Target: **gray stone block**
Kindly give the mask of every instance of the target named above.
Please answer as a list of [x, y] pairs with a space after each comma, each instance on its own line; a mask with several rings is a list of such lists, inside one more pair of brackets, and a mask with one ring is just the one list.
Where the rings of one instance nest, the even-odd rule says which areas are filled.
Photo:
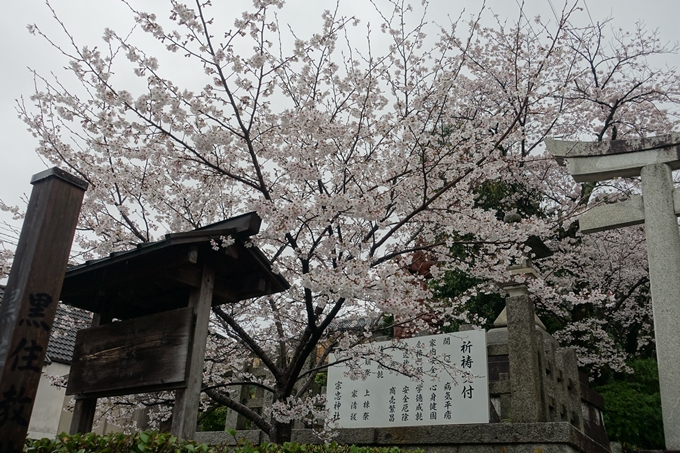
[[[610, 453], [608, 447], [598, 444], [568, 423], [508, 423], [382, 428], [339, 429], [335, 441], [342, 444], [385, 446], [397, 446], [403, 449], [413, 450], [419, 448], [426, 452], [481, 453], [515, 452], [548, 453]], [[233, 437], [223, 432], [196, 432], [196, 440], [206, 443], [235, 445]], [[292, 440], [299, 443], [316, 444], [323, 443], [309, 430], [293, 430]], [[260, 431], [239, 431], [236, 438], [245, 439], [256, 445], [268, 439]]]
[[[508, 339], [508, 334], [507, 327], [500, 328], [495, 328], [487, 331], [487, 345], [488, 355], [508, 355], [507, 349]], [[545, 341], [556, 341], [552, 336], [538, 326], [536, 326], [536, 330], [542, 334]]]
[[678, 151], [675, 147], [662, 149], [651, 150], [646, 153], [637, 153], [568, 159], [568, 168], [573, 177], [576, 182], [590, 182], [601, 181], [611, 179], [618, 177], [632, 177], [639, 176], [643, 167], [659, 163], [667, 164], [674, 170], [680, 168], [680, 161], [678, 158]]
[[[610, 204], [606, 204], [594, 207], [579, 217], [579, 228], [581, 232], [585, 234], [644, 223], [645, 219], [643, 197], [634, 195], [628, 200]], [[675, 217], [680, 216], [680, 190], [676, 189], [672, 191], [673, 197], [673, 206]]]
[[[505, 306], [492, 325], [497, 328], [507, 327], [507, 309]], [[534, 313], [534, 321], [537, 327], [541, 328], [542, 330], [546, 330], [545, 326], [538, 316]]]
[[581, 232], [585, 234], [608, 230], [612, 228], [630, 226], [644, 223], [644, 208], [641, 196], [632, 196], [630, 199], [625, 201], [597, 206], [592, 208], [579, 217], [579, 228]]
[[672, 147], [680, 144], [680, 134], [675, 133], [651, 137], [635, 138], [623, 140], [617, 140], [596, 142], [568, 141], [557, 140], [549, 138], [545, 140], [545, 144], [548, 151], [557, 158], [581, 157], [610, 155], [631, 153], [662, 148]]
[[544, 421], [544, 417], [541, 390], [541, 372], [538, 355], [533, 303], [528, 296], [522, 295], [508, 298], [506, 302], [508, 321], [508, 351], [510, 371], [510, 381], [512, 408], [512, 421], [520, 423]]
[[229, 433], [220, 431], [196, 432], [194, 438], [197, 442], [213, 445], [227, 444], [228, 445], [236, 445], [237, 441], [244, 441], [256, 445], [268, 440], [268, 438], [261, 430], [238, 430], [236, 434], [236, 439]]
[[[680, 168], [679, 148], [676, 140], [677, 136], [662, 136], [646, 139], [633, 140], [593, 143], [571, 142], [563, 142], [551, 140], [546, 140], [546, 145], [550, 153], [557, 157], [560, 163], [566, 158], [570, 173], [576, 182], [590, 182], [601, 181], [618, 177], [630, 177], [639, 176], [643, 167], [659, 164], [666, 164], [673, 170]], [[641, 143], [645, 141], [650, 144], [655, 143], [643, 149], [634, 149], [636, 143]], [[620, 150], [626, 147], [626, 151]]]

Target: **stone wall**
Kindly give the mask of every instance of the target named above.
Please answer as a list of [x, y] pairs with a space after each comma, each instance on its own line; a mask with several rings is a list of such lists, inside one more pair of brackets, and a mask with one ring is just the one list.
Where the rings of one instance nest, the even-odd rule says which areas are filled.
[[[604, 445], [609, 445], [603, 419], [604, 402], [601, 396], [588, 387], [588, 376], [578, 371], [576, 357], [572, 349], [559, 347], [557, 341], [545, 331], [536, 328], [534, 335], [539, 374], [536, 379], [539, 383], [540, 422], [569, 422], [580, 431]], [[496, 328], [487, 332], [487, 339], [491, 422], [513, 422], [511, 390], [507, 336], [507, 328]]]
[[[597, 443], [575, 428], [572, 424], [564, 422], [546, 422], [544, 423], [504, 423], [386, 428], [340, 429], [335, 440], [340, 443], [371, 446], [388, 447], [394, 446], [410, 450], [418, 448], [428, 453], [554, 453], [609, 453], [609, 449]], [[224, 432], [200, 432], [196, 434], [196, 441], [214, 444], [226, 443], [230, 445], [237, 445], [234, 437]], [[309, 430], [293, 430], [292, 442], [318, 444], [323, 443]], [[259, 444], [267, 441], [267, 437], [260, 431], [238, 431], [235, 439], [244, 439], [254, 444]]]

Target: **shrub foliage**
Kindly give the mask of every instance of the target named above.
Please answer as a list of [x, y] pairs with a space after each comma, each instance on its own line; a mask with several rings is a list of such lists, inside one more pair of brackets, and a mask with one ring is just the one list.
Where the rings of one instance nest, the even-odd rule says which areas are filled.
[[63, 432], [54, 439], [43, 438], [39, 440], [29, 439], [26, 443], [25, 453], [200, 453], [301, 453], [401, 453], [399, 448], [358, 447], [353, 445], [341, 445], [334, 443], [323, 445], [314, 445], [290, 443], [285, 443], [281, 445], [266, 443], [256, 446], [240, 441], [237, 447], [225, 444], [214, 446], [198, 443], [194, 441], [179, 440], [168, 433], [162, 433], [148, 431], [132, 434], [115, 433], [104, 435], [98, 435], [93, 433], [69, 435]]
[[650, 358], [632, 361], [630, 365], [635, 373], [629, 375], [615, 376], [607, 383], [595, 389], [603, 396], [605, 403], [605, 410], [604, 415], [607, 432], [611, 440], [618, 440], [627, 447], [643, 449], [664, 449], [664, 439], [657, 365], [656, 361]]

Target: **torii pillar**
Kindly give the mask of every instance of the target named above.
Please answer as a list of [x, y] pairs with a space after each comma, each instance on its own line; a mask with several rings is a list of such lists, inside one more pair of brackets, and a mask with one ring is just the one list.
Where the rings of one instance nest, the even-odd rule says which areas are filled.
[[546, 148], [560, 163], [567, 160], [569, 172], [576, 182], [597, 182], [619, 177], [641, 176], [642, 186], [642, 196], [635, 196], [626, 201], [593, 208], [579, 218], [580, 230], [584, 233], [589, 233], [644, 223], [647, 244], [654, 324], [666, 448], [670, 450], [680, 450], [680, 236], [676, 216], [680, 216], [680, 193], [673, 190], [672, 170], [680, 169], [680, 133], [650, 138], [604, 142], [578, 142], [546, 140]]

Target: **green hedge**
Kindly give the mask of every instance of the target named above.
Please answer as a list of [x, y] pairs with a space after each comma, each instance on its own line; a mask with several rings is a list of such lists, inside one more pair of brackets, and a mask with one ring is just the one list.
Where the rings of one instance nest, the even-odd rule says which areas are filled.
[[99, 435], [92, 433], [69, 435], [65, 433], [60, 434], [54, 439], [27, 440], [24, 453], [148, 453], [170, 453], [199, 452], [204, 453], [211, 452], [227, 452], [226, 448], [211, 448], [207, 445], [186, 441], [179, 441], [176, 437], [166, 433], [148, 432], [143, 432], [128, 435], [121, 433], [114, 433], [106, 435]]
[[604, 385], [597, 386], [595, 389], [604, 399], [605, 406], [604, 417], [605, 424], [610, 440], [616, 440], [622, 443], [624, 447], [647, 450], [664, 449], [664, 438], [657, 364], [654, 359], [636, 359], [629, 364], [635, 373], [628, 375], [616, 376]]
[[236, 448], [227, 445], [211, 446], [191, 441], [180, 441], [174, 436], [167, 433], [149, 432], [142, 432], [129, 435], [118, 433], [99, 435], [93, 433], [69, 435], [62, 433], [55, 439], [26, 440], [25, 453], [199, 453], [225, 453], [233, 451], [235, 453], [384, 453], [400, 453], [399, 448], [360, 447], [333, 443], [328, 445], [313, 445], [286, 443], [282, 445], [266, 444], [255, 446], [243, 442]]

